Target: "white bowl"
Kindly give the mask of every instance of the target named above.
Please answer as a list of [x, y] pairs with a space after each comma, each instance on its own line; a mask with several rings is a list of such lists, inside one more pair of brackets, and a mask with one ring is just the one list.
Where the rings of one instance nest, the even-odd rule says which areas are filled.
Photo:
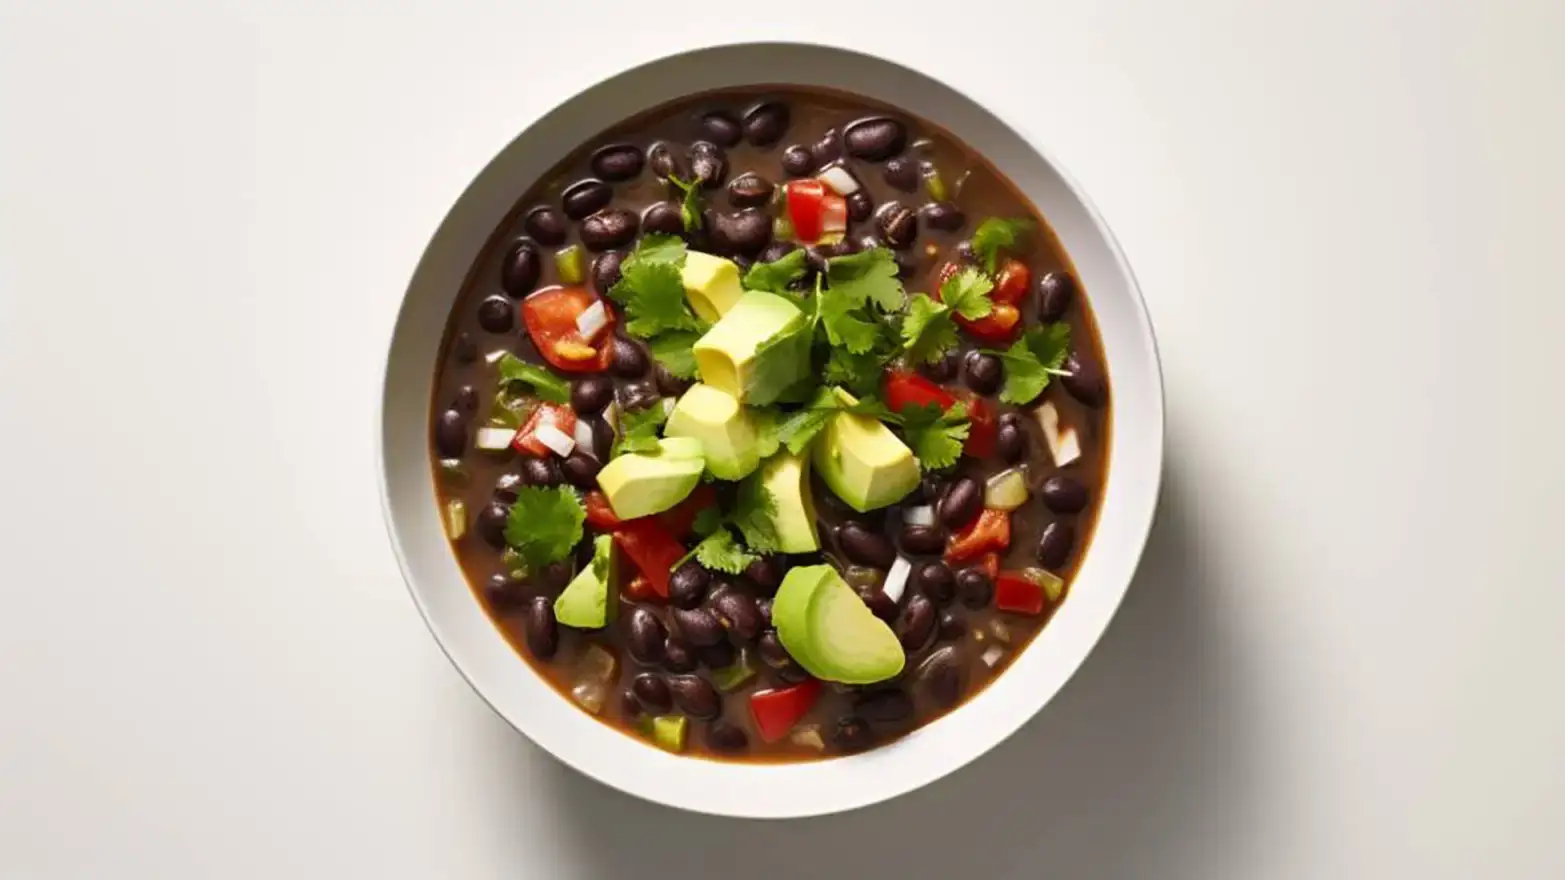
[[[496, 156], [453, 205], [418, 263], [396, 323], [388, 357], [380, 426], [383, 505], [393, 545], [412, 596], [441, 647], [480, 696], [519, 731], [578, 771], [640, 798], [689, 810], [732, 816], [777, 818], [824, 814], [876, 803], [928, 784], [988, 751], [1037, 713], [1072, 675], [1104, 632], [1127, 589], [1151, 526], [1160, 483], [1164, 422], [1161, 377], [1151, 324], [1130, 269], [1107, 227], [1075, 184], [1035, 146], [983, 106], [929, 77], [884, 60], [836, 48], [795, 44], [745, 44], [704, 49], [651, 62], [587, 89], [540, 118]], [[682, 96], [719, 87], [776, 83], [828, 86], [886, 101], [947, 129], [981, 152], [1041, 210], [1073, 261], [1100, 324], [1113, 397], [1112, 444], [1108, 478], [1097, 527], [1067, 600], [1034, 642], [991, 685], [956, 711], [904, 738], [861, 755], [799, 764], [747, 764], [709, 761], [667, 754], [588, 716], [545, 684], [504, 640], [471, 593], [443, 535], [429, 459], [430, 392], [447, 315], [484, 243], [526, 189], [555, 162], [614, 122]]]

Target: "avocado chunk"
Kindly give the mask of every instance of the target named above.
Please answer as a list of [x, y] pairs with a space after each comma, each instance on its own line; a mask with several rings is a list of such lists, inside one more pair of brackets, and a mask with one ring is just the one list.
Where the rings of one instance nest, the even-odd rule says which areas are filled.
[[696, 486], [706, 465], [700, 441], [690, 438], [664, 438], [659, 441], [660, 452], [656, 454], [638, 453], [623, 454], [613, 459], [599, 471], [597, 480], [616, 516], [622, 519], [632, 519], [668, 510], [684, 499]]
[[693, 386], [680, 398], [668, 420], [664, 430], [667, 437], [693, 438], [701, 442], [708, 470], [719, 479], [736, 481], [752, 473], [760, 465], [754, 421], [744, 407], [731, 395], [710, 385], [698, 384]]
[[869, 684], [896, 677], [904, 668], [905, 656], [897, 636], [887, 624], [875, 616], [831, 565], [793, 567], [786, 575], [774, 598], [773, 619], [781, 644], [804, 669], [816, 678], [848, 684]]
[[596, 629], [605, 627], [617, 609], [617, 567], [614, 554], [612, 535], [603, 534], [594, 538], [594, 552], [591, 564], [578, 573], [556, 600], [554, 606], [556, 618], [560, 624], [581, 629]]
[[[883, 424], [874, 418], [842, 412], [832, 416], [821, 436], [813, 444], [813, 460], [825, 484], [840, 498], [856, 510], [864, 512], [893, 504], [913, 491], [920, 483], [920, 470], [913, 452]], [[852, 395], [838, 388], [837, 393], [847, 404], [858, 402]]]
[[753, 290], [744, 294], [692, 347], [703, 381], [744, 403], [762, 405], [773, 402], [782, 391], [810, 374], [808, 322], [798, 307], [786, 297]]
[[684, 751], [688, 728], [688, 719], [680, 714], [652, 717], [646, 727], [655, 744], [669, 752], [678, 753]]
[[710, 323], [715, 323], [728, 312], [743, 295], [740, 268], [731, 260], [695, 251], [688, 251], [681, 272], [682, 280], [690, 306], [700, 318]]
[[777, 511], [774, 521], [779, 538], [779, 551], [786, 553], [801, 553], [814, 552], [820, 548], [816, 527], [816, 513], [809, 475], [809, 459], [782, 450], [765, 464], [760, 473], [762, 483], [776, 501]]

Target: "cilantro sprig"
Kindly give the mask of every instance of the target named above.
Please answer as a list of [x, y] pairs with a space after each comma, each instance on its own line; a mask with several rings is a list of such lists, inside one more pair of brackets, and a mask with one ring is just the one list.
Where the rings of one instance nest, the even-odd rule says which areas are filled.
[[611, 458], [628, 453], [656, 453], [660, 448], [658, 441], [658, 432], [667, 419], [667, 415], [663, 407], [654, 405], [641, 410], [623, 412], [620, 418], [620, 431], [612, 447]]
[[775, 521], [778, 511], [776, 499], [760, 481], [756, 474], [741, 481], [734, 503], [726, 515], [711, 507], [699, 513], [692, 528], [704, 537], [689, 553], [675, 564], [674, 569], [693, 557], [707, 568], [731, 574], [739, 574], [762, 555], [779, 551], [780, 539]]
[[582, 538], [585, 510], [575, 491], [566, 486], [548, 487], [529, 486], [520, 488], [507, 519], [504, 535], [507, 545], [514, 549], [532, 571], [567, 558]]
[[973, 250], [989, 274], [996, 271], [1000, 251], [1014, 248], [1025, 234], [1032, 230], [1034, 224], [1030, 220], [1022, 219], [988, 218], [981, 223], [971, 239]]
[[627, 333], [646, 341], [653, 356], [673, 374], [683, 378], [693, 378], [697, 372], [691, 346], [708, 327], [689, 308], [681, 272], [688, 252], [685, 243], [675, 236], [654, 234], [644, 237], [621, 265], [621, 278], [609, 289], [609, 296], [624, 307]]
[[1003, 402], [1022, 405], [1032, 402], [1046, 389], [1054, 375], [1066, 375], [1062, 368], [1070, 352], [1070, 326], [1064, 323], [1057, 323], [1029, 329], [1005, 351], [985, 350], [989, 354], [999, 357], [1005, 367], [1005, 380], [999, 397]]
[[906, 317], [901, 326], [901, 347], [908, 357], [919, 363], [935, 363], [958, 343], [957, 328], [953, 316], [959, 315], [968, 320], [978, 320], [990, 314], [994, 308], [990, 297], [994, 284], [987, 276], [975, 268], [969, 267], [954, 274], [941, 285], [939, 302], [925, 294], [917, 294], [910, 301]]
[[748, 290], [754, 290], [783, 294], [792, 293], [791, 287], [803, 278], [808, 272], [808, 258], [805, 250], [797, 249], [774, 261], [768, 262], [757, 262], [747, 271], [743, 279], [743, 287]]
[[668, 180], [684, 194], [681, 203], [681, 218], [686, 232], [695, 232], [701, 227], [701, 193], [700, 180], [695, 178], [687, 182], [676, 176], [671, 175]]
[[957, 402], [943, 412], [938, 405], [932, 403], [917, 407], [905, 407], [900, 414], [903, 420], [902, 429], [909, 446], [924, 470], [939, 470], [954, 465], [960, 457], [971, 427], [965, 403]]
[[501, 386], [511, 386], [515, 383], [521, 383], [530, 387], [535, 395], [545, 401], [553, 403], [567, 403], [570, 399], [570, 385], [543, 367], [528, 363], [508, 352], [501, 355], [496, 365]]

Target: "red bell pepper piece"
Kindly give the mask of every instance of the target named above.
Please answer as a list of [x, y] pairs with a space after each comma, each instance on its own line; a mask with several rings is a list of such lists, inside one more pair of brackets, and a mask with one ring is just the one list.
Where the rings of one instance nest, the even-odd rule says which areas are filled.
[[598, 490], [592, 490], [585, 495], [584, 502], [587, 523], [602, 531], [611, 531], [623, 521], [615, 514], [604, 493]]
[[621, 591], [621, 595], [630, 600], [643, 602], [663, 598], [658, 596], [647, 577], [638, 573], [632, 578]]
[[691, 535], [694, 521], [701, 511], [716, 504], [716, 491], [709, 485], [703, 484], [697, 487], [686, 499], [674, 507], [657, 515], [670, 532], [677, 538], [684, 539]]
[[997, 304], [1019, 305], [1026, 295], [1032, 274], [1025, 264], [1013, 259], [1006, 259], [995, 277], [995, 286], [991, 293], [991, 300]]
[[992, 457], [996, 450], [997, 426], [995, 410], [992, 404], [979, 396], [971, 396], [966, 401], [967, 411], [970, 424], [969, 433], [964, 445], [964, 454], [981, 459]]
[[[612, 331], [615, 315], [609, 303], [581, 287], [551, 287], [542, 289], [526, 298], [522, 303], [523, 320], [534, 346], [549, 364], [560, 370], [568, 372], [595, 372], [607, 369], [612, 357]], [[607, 324], [591, 341], [583, 339], [577, 326], [576, 320], [586, 309], [601, 301], [607, 313]]]
[[995, 605], [998, 610], [1007, 612], [1031, 615], [1040, 615], [1044, 607], [1046, 599], [1043, 588], [1019, 574], [1006, 573], [1000, 575], [995, 581]]
[[813, 706], [821, 693], [822, 688], [820, 680], [811, 678], [790, 687], [760, 691], [750, 695], [750, 708], [758, 731], [765, 742], [774, 742], [785, 737]]
[[889, 372], [885, 384], [886, 403], [892, 411], [899, 412], [908, 407], [936, 404], [943, 410], [947, 409], [956, 402], [956, 397], [925, 377], [909, 372]]
[[969, 320], [957, 314], [952, 318], [967, 334], [982, 341], [997, 345], [1009, 342], [1020, 328], [1020, 312], [1015, 306], [997, 302], [988, 316], [975, 320]]
[[1006, 511], [985, 508], [972, 524], [949, 538], [944, 558], [947, 563], [959, 562], [974, 558], [989, 551], [1000, 551], [1008, 548], [1011, 536], [1010, 514]]
[[824, 229], [825, 200], [827, 196], [827, 189], [821, 181], [812, 179], [790, 181], [785, 187], [786, 209], [796, 237], [801, 242], [812, 243], [819, 240]]
[[553, 454], [552, 450], [536, 438], [538, 427], [546, 421], [554, 423], [555, 428], [570, 437], [575, 429], [577, 418], [574, 412], [569, 406], [549, 403], [543, 403], [536, 408], [513, 438], [512, 446], [519, 451], [538, 457], [543, 457]]
[[983, 572], [992, 581], [998, 578], [1000, 570], [1000, 554], [996, 552], [989, 552], [982, 555], [979, 559], [976, 565], [972, 567]]
[[672, 566], [686, 554], [686, 549], [655, 515], [621, 522], [614, 530], [614, 537], [618, 546], [648, 580], [655, 595], [662, 598], [669, 597], [669, 583]]

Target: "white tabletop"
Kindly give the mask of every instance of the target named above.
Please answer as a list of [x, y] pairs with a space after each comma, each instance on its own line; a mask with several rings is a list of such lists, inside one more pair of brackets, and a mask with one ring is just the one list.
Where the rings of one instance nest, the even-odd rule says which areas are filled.
[[[730, 878], [1546, 878], [1564, 874], [1565, 474], [1558, 412], [1564, 377], [1565, 6], [1555, 1], [1314, 0], [1300, 3], [994, 2], [947, 12], [769, 4], [699, 13], [671, 3], [324, 3], [76, 2], [0, 4], [0, 511], [0, 876], [11, 878], [207, 877]], [[493, 716], [445, 662], [404, 592], [380, 522], [371, 460], [377, 375], [401, 287], [435, 223], [478, 168], [529, 120], [576, 90], [631, 63], [699, 42], [763, 39], [832, 39], [924, 68], [1028, 125], [1082, 182], [1112, 224], [1141, 279], [1162, 343], [1170, 413], [1166, 491], [1159, 525], [1126, 607], [1076, 681], [1024, 731], [965, 771], [894, 803], [831, 819], [765, 825], [684, 815], [626, 798], [568, 771]]]

